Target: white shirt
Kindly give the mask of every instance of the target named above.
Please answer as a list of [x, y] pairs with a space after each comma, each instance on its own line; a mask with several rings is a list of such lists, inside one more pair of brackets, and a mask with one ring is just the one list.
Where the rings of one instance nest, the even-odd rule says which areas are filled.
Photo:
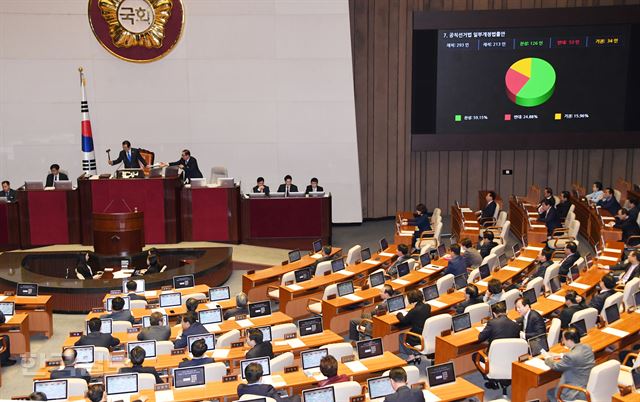
[[622, 277], [621, 280], [622, 283], [626, 283], [631, 275], [631, 274], [635, 269], [637, 267], [637, 263], [636, 265], [632, 265], [630, 266]]

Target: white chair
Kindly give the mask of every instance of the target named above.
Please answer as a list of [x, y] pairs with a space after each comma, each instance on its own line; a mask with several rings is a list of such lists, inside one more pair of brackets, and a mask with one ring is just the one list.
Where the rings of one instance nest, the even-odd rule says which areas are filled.
[[500, 299], [500, 301], [505, 301], [506, 305], [507, 311], [514, 309], [515, 307], [516, 300], [520, 297], [521, 297], [520, 291], [517, 289], [512, 289], [504, 293], [503, 291], [503, 293]]
[[[637, 353], [628, 353], [625, 357], [620, 367], [620, 372], [618, 378], [618, 382], [619, 386], [630, 386], [634, 384], [633, 378], [631, 371], [637, 368], [640, 364], [640, 360]], [[631, 367], [628, 366], [628, 361], [633, 358], [633, 363]]]
[[[290, 271], [292, 272], [287, 272], [282, 275], [281, 279], [280, 286], [286, 286], [295, 283], [295, 271]], [[279, 286], [267, 286], [267, 294], [270, 299], [274, 300], [279, 301]]]
[[[591, 370], [586, 389], [581, 388], [586, 396], [586, 400], [592, 402], [610, 402], [614, 394], [619, 393], [618, 384], [618, 378], [620, 371], [620, 362], [613, 360], [609, 360], [597, 365]], [[565, 401], [560, 396], [563, 390], [568, 387], [563, 384], [558, 387], [557, 393], [559, 402]], [[581, 396], [584, 394], [578, 394]]]
[[331, 284], [326, 287], [324, 291], [323, 296], [321, 300], [314, 298], [307, 298], [307, 311], [313, 314], [318, 315], [322, 315], [322, 299], [323, 300], [328, 300], [329, 298], [337, 296], [337, 284]]
[[132, 329], [132, 324], [128, 321], [112, 321], [112, 333], [126, 333], [128, 329]]
[[212, 363], [203, 365], [205, 370], [205, 380], [207, 383], [212, 382], [217, 382], [222, 381], [222, 377], [227, 374], [227, 369], [224, 363], [220, 362]]
[[[478, 352], [474, 361], [476, 368], [490, 379], [498, 382], [502, 389], [503, 396], [507, 395], [507, 389], [511, 382], [512, 374], [512, 362], [517, 361], [519, 357], [528, 353], [528, 343], [523, 339], [497, 339], [492, 342], [489, 348], [488, 355], [482, 351]], [[484, 358], [484, 362], [480, 361], [480, 357]]]
[[[565, 228], [556, 229], [553, 236], [548, 242], [549, 247], [556, 249], [564, 249], [568, 242], [573, 242], [579, 245], [579, 241], [577, 239], [580, 227], [580, 222], [576, 219], [570, 223], [569, 227]], [[558, 235], [555, 235], [556, 232], [562, 232]]]
[[130, 303], [130, 309], [145, 309], [147, 306], [147, 302], [144, 300], [131, 300]]
[[507, 220], [501, 227], [501, 228], [500, 232], [496, 235], [494, 233], [494, 241], [500, 244], [506, 245], [507, 240], [508, 242], [508, 237], [509, 235], [511, 222]]
[[350, 342], [342, 342], [340, 343], [334, 343], [321, 346], [321, 348], [326, 348], [328, 352], [328, 355], [331, 355], [336, 358], [337, 361], [340, 362], [342, 357], [346, 356], [350, 356], [354, 354], [353, 348]]
[[492, 254], [499, 258], [501, 256], [505, 254], [506, 247], [505, 244], [498, 244], [498, 245], [494, 247], [490, 250], [490, 254]]
[[172, 350], [174, 349], [174, 346], [172, 341], [157, 341], [156, 344], [156, 351], [157, 355], [170, 355]]
[[276, 325], [271, 328], [272, 339], [282, 339], [287, 334], [297, 334], [297, 328], [296, 324], [292, 323], [286, 323], [282, 324]]
[[607, 308], [615, 304], [618, 306], [618, 310], [620, 311], [621, 309], [623, 297], [623, 293], [617, 292], [606, 298], [601, 312], [601, 318], [606, 321], [606, 315], [605, 313]]
[[217, 184], [218, 182], [218, 178], [224, 178], [229, 177], [227, 168], [222, 166], [215, 166], [211, 168], [210, 175], [209, 183], [213, 184]]
[[259, 395], [251, 394], [242, 394], [244, 395], [238, 399], [241, 401], [250, 400], [261, 399], [265, 399], [265, 402], [275, 402], [277, 401], [273, 398], [263, 396]]
[[551, 320], [551, 324], [548, 332], [547, 337], [548, 346], [551, 347], [556, 344], [559, 343], [559, 339], [561, 331], [561, 320], [558, 318], [554, 318]]
[[475, 323], [481, 322], [482, 319], [491, 317], [491, 306], [486, 303], [478, 303], [476, 304], [470, 305], [465, 308], [464, 312], [470, 314], [470, 320], [472, 324]]
[[475, 282], [480, 279], [480, 273], [478, 268], [476, 268], [472, 270], [469, 275], [467, 281], [468, 284], [471, 284]]
[[361, 395], [362, 391], [362, 386], [358, 382], [354, 381], [349, 381], [347, 382], [336, 383], [332, 385], [334, 389], [335, 402], [349, 402], [352, 397], [356, 396]]
[[138, 390], [154, 390], [156, 382], [156, 379], [154, 375], [149, 373], [137, 373], [138, 377]]
[[542, 294], [543, 288], [544, 283], [543, 278], [537, 277], [528, 282], [526, 286], [525, 290], [534, 289], [535, 289], [535, 293], [538, 297]]
[[441, 295], [447, 294], [448, 290], [454, 287], [454, 275], [452, 274], [448, 274], [441, 277], [436, 281], [436, 285], [438, 290], [438, 294]]
[[[413, 365], [408, 365], [410, 366], [406, 366], [402, 367], [405, 371], [407, 375], [407, 385], [411, 386], [421, 381], [420, 378], [420, 371], [418, 367]], [[383, 376], [388, 376], [390, 372], [390, 370], [386, 370], [382, 375]]]
[[361, 248], [362, 249], [360, 245], [355, 245], [349, 249], [346, 260], [345, 261], [346, 265], [352, 265], [356, 263], [357, 262], [362, 260], [361, 252]]
[[67, 393], [68, 398], [77, 397], [84, 397], [88, 391], [88, 387], [87, 383], [84, 379], [78, 378], [67, 378]]
[[415, 247], [421, 249], [426, 246], [429, 246], [433, 248], [437, 248], [440, 243], [440, 237], [443, 226], [443, 222], [437, 222], [433, 227], [433, 231], [423, 231], [420, 237], [417, 241]]
[[234, 329], [219, 335], [221, 336], [216, 336], [216, 349], [230, 348], [232, 343], [238, 342], [240, 339], [240, 332], [238, 329]]
[[105, 361], [110, 360], [110, 353], [108, 348], [104, 347], [94, 347], [94, 361], [98, 362], [99, 361]]
[[285, 367], [292, 366], [294, 361], [294, 354], [291, 352], [287, 352], [274, 357], [270, 362], [271, 372], [283, 372]]
[[430, 221], [431, 222], [431, 226], [434, 227], [435, 225], [439, 220], [440, 219], [441, 221], [441, 209], [439, 208], [434, 208]]
[[591, 307], [575, 312], [572, 318], [570, 323], [574, 323], [583, 319], [585, 320], [585, 326], [587, 331], [588, 331], [595, 326], [597, 321], [598, 313], [597, 309]]
[[332, 272], [331, 263], [331, 261], [324, 261], [319, 263], [316, 267], [315, 274], [316, 277], [320, 277], [325, 276], [326, 273], [328, 273]]
[[483, 259], [481, 266], [482, 265], [488, 264], [491, 271], [493, 271], [500, 268], [499, 258], [494, 254], [492, 253]]
[[543, 281], [544, 286], [546, 290], [550, 292], [551, 290], [550, 284], [550, 280], [555, 277], [559, 274], [560, 263], [557, 262], [552, 264], [546, 269]]
[[[422, 334], [415, 334], [407, 331], [402, 338], [402, 341], [407, 348], [414, 350], [423, 355], [426, 355], [428, 358], [435, 353], [435, 337], [441, 335], [443, 331], [452, 329], [452, 316], [449, 314], [441, 314], [428, 318], [425, 322]], [[420, 342], [419, 344], [414, 346], [407, 343], [406, 340], [407, 335], [412, 335], [419, 338]]]
[[620, 190], [616, 189], [614, 189], [614, 196], [619, 203], [621, 203], [622, 194]]
[[635, 302], [634, 297], [635, 293], [640, 290], [640, 278], [633, 278], [626, 283], [624, 287], [623, 296], [623, 304], [625, 309], [628, 310], [630, 307], [635, 306]]

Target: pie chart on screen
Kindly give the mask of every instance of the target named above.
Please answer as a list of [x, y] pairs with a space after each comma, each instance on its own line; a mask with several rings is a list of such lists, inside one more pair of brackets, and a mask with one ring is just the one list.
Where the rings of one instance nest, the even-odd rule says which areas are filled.
[[525, 107], [533, 107], [541, 105], [551, 98], [555, 90], [556, 78], [556, 73], [552, 65], [544, 59], [538, 58], [530, 57], [521, 59], [512, 64], [507, 71], [505, 76], [506, 92], [509, 99], [517, 105]]

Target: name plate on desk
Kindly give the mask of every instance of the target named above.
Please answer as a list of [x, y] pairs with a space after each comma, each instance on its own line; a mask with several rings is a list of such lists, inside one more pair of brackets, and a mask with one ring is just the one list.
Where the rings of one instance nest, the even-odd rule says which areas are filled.
[[141, 332], [141, 327], [132, 327], [127, 329], [127, 333], [137, 333]]
[[237, 381], [238, 379], [238, 375], [228, 375], [222, 377], [222, 381], [223, 383]]
[[60, 360], [49, 360], [45, 362], [45, 366], [48, 367], [58, 367], [62, 365], [62, 361]]
[[155, 384], [154, 387], [154, 391], [158, 392], [159, 391], [166, 391], [171, 389], [170, 383], [162, 383], [160, 384]]
[[82, 331], [72, 331], [74, 332], [70, 332], [69, 335], [71, 337], [80, 337], [84, 334], [83, 333]]
[[123, 179], [144, 178], [144, 173], [142, 169], [138, 169], [132, 168], [134, 169], [121, 169], [116, 171], [116, 178], [121, 179]]
[[171, 354], [172, 356], [179, 355], [184, 355], [186, 352], [186, 348], [181, 348], [179, 349], [173, 349], [171, 350]]

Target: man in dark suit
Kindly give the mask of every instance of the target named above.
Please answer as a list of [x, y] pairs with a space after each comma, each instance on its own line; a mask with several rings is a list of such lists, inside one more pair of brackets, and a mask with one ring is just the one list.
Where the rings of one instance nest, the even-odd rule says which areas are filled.
[[414, 213], [414, 218], [407, 220], [406, 224], [416, 226], [417, 228], [413, 234], [411, 246], [415, 247], [418, 240], [424, 231], [428, 231], [432, 230], [430, 220], [429, 220], [427, 207], [422, 202], [416, 206], [416, 210]]
[[610, 273], [601, 278], [600, 285], [600, 292], [592, 297], [589, 306], [597, 309], [600, 314], [602, 310], [606, 299], [615, 293], [614, 289], [616, 284], [616, 280]]
[[193, 335], [198, 335], [207, 334], [210, 332], [198, 321], [198, 317], [195, 311], [189, 311], [183, 315], [181, 323], [182, 327], [182, 333], [179, 337], [174, 340], [174, 348], [176, 349], [185, 348], [187, 345], [187, 337]]
[[171, 333], [171, 329], [165, 325], [161, 325], [163, 322], [163, 313], [156, 311], [151, 314], [149, 320], [150, 326], [141, 330], [137, 337], [138, 341], [148, 340], [165, 341], [170, 339]]
[[621, 208], [617, 217], [617, 221], [613, 226], [622, 230], [622, 239], [624, 243], [630, 246], [637, 246], [640, 242], [640, 238], [631, 238], [632, 236], [636, 236], [640, 235], [640, 228], [636, 220], [632, 219], [629, 213], [625, 208]]
[[118, 158], [115, 160], [108, 160], [108, 165], [116, 165], [122, 162], [124, 163], [124, 168], [140, 168], [140, 162], [143, 166], [147, 166], [146, 161], [142, 157], [137, 149], [131, 148], [131, 144], [128, 140], [122, 141], [122, 151], [120, 151]]
[[276, 402], [300, 402], [300, 398], [297, 394], [290, 397], [281, 397], [272, 385], [268, 384], [263, 384], [260, 380], [263, 374], [262, 366], [257, 363], [251, 363], [245, 367], [245, 379], [247, 380], [247, 384], [241, 383], [237, 386], [237, 394], [239, 398], [246, 394], [262, 396], [272, 398], [276, 400]]
[[248, 314], [248, 297], [244, 292], [240, 292], [240, 293], [236, 295], [236, 307], [226, 310], [223, 315], [223, 319], [227, 320], [238, 315], [244, 315]]
[[520, 316], [516, 321], [522, 328], [524, 335], [524, 339], [528, 340], [539, 335], [546, 334], [546, 326], [543, 318], [536, 310], [532, 310], [528, 300], [521, 298], [516, 300], [515, 307]]
[[119, 374], [130, 373], [146, 373], [155, 375], [156, 384], [162, 383], [162, 380], [154, 367], [147, 367], [143, 366], [144, 361], [146, 357], [146, 352], [141, 346], [135, 346], [131, 351], [129, 357], [133, 367], [124, 367], [120, 368], [118, 372]]
[[545, 199], [541, 207], [541, 211], [538, 220], [544, 222], [547, 229], [547, 236], [550, 237], [553, 235], [554, 230], [561, 227], [560, 217], [557, 211], [550, 200]]
[[90, 331], [87, 335], [81, 336], [79, 340], [75, 344], [75, 346], [82, 346], [91, 345], [99, 347], [104, 347], [110, 349], [120, 344], [120, 340], [114, 337], [110, 334], [105, 334], [101, 333], [101, 327], [102, 323], [101, 319], [95, 317], [90, 319], [88, 323], [89, 331]]
[[257, 180], [257, 185], [253, 187], [252, 192], [255, 193], [263, 193], [268, 196], [270, 191], [268, 185], [267, 187], [264, 183], [264, 178], [262, 177], [258, 177]]
[[179, 363], [179, 368], [187, 367], [191, 367], [214, 363], [214, 359], [209, 357], [203, 357], [207, 349], [206, 341], [203, 339], [199, 339], [194, 342], [191, 346], [191, 353], [193, 358], [189, 360], [185, 360]]
[[[397, 313], [396, 316], [399, 322], [398, 326], [410, 326], [409, 332], [419, 335], [423, 335], [422, 334], [426, 320], [430, 317], [431, 310], [431, 306], [424, 302], [424, 297], [422, 292], [416, 289], [407, 292], [407, 299], [409, 304], [413, 304], [413, 308], [411, 308], [407, 314]], [[415, 357], [412, 351], [403, 344], [404, 334], [400, 334], [400, 349], [399, 354], [406, 356], [406, 360], [413, 363], [414, 359], [419, 365], [420, 361], [420, 357]], [[411, 334], [406, 337], [406, 343], [413, 346], [420, 344], [420, 340]]]
[[387, 307], [386, 300], [395, 295], [392, 285], [386, 284], [380, 289], [380, 296], [381, 302], [375, 306], [372, 312], [362, 312], [360, 319], [351, 319], [349, 327], [349, 339], [353, 341], [359, 341], [371, 336], [372, 329], [370, 324], [361, 322], [364, 319], [368, 319], [380, 312], [387, 312]]
[[124, 310], [125, 302], [123, 298], [119, 296], [112, 299], [112, 312], [108, 314], [104, 314], [101, 318], [110, 318], [114, 321], [129, 321], [132, 325], [135, 320], [133, 316], [129, 310]]
[[396, 276], [398, 272], [397, 267], [401, 264], [411, 259], [410, 251], [408, 246], [404, 244], [399, 244], [397, 247], [396, 254], [398, 257], [394, 263], [386, 269], [389, 276]]
[[88, 384], [91, 378], [91, 377], [87, 370], [83, 368], [75, 368], [74, 366], [77, 355], [77, 352], [72, 348], [67, 348], [62, 352], [62, 356], [63, 368], [59, 370], [55, 370], [51, 371], [50, 376], [51, 379], [80, 378], [85, 380]]
[[492, 249], [498, 245], [498, 243], [494, 241], [494, 235], [492, 231], [487, 230], [483, 232], [483, 233], [481, 242], [478, 243], [478, 247], [480, 254], [483, 259], [489, 255]]
[[130, 300], [141, 300], [146, 302], [147, 300], [144, 296], [136, 293], [135, 292], [137, 288], [137, 282], [133, 280], [129, 280], [126, 284], [127, 292], [128, 290], [127, 296], [128, 296]]
[[449, 260], [447, 268], [444, 270], [443, 275], [451, 274], [455, 276], [467, 273], [467, 262], [464, 257], [461, 256], [461, 249], [459, 244], [453, 244], [449, 247], [452, 253], [452, 258]]
[[383, 402], [425, 402], [424, 395], [421, 389], [411, 389], [407, 384], [407, 375], [405, 370], [399, 366], [394, 368], [389, 371], [389, 377], [391, 385], [395, 392], [395, 393], [386, 396]]
[[617, 214], [621, 207], [619, 203], [615, 197], [614, 191], [611, 187], [607, 187], [604, 191], [603, 197], [598, 201], [596, 205], [601, 207], [606, 210], [612, 215], [614, 216]]
[[465, 301], [461, 302], [456, 305], [456, 314], [462, 314], [468, 306], [484, 302], [483, 296], [479, 294], [479, 291], [476, 285], [472, 284], [468, 284], [465, 290]]
[[480, 211], [476, 211], [476, 215], [479, 215], [479, 222], [482, 223], [484, 219], [485, 221], [494, 217], [497, 206], [495, 199], [497, 195], [494, 191], [489, 191], [485, 197], [486, 203], [485, 207]]
[[5, 197], [8, 202], [15, 202], [16, 200], [17, 194], [15, 190], [11, 189], [10, 184], [10, 182], [5, 180], [1, 182], [2, 188], [2, 192], [0, 192], [0, 197]]
[[565, 254], [565, 258], [561, 261], [559, 269], [559, 273], [561, 282], [566, 282], [566, 278], [569, 274], [571, 268], [577, 261], [580, 257], [577, 247], [576, 243], [572, 242], [567, 242], [564, 249]]
[[640, 276], [640, 265], [637, 251], [633, 250], [629, 254], [626, 262], [623, 262], [609, 268], [614, 277], [618, 282], [619, 284], [624, 285], [630, 280]]
[[567, 191], [561, 191], [560, 201], [555, 207], [557, 211], [560, 218], [561, 219], [565, 219], [572, 204], [571, 203], [569, 197], [570, 199], [570, 193]]
[[581, 296], [577, 294], [576, 290], [568, 290], [565, 295], [565, 307], [561, 312], [559, 317], [561, 321], [561, 329], [568, 329], [573, 316], [576, 312], [586, 308], [584, 301]]
[[549, 187], [545, 187], [543, 191], [543, 197], [539, 204], [540, 206], [544, 203], [545, 199], [550, 201], [552, 206], [555, 206], [556, 202], [555, 198], [553, 195], [553, 190]]
[[279, 193], [284, 193], [287, 195], [292, 192], [298, 192], [298, 189], [296, 185], [292, 184], [292, 178], [290, 175], [286, 175], [284, 178], [285, 183], [279, 185], [278, 190]]
[[203, 174], [199, 169], [198, 164], [196, 158], [191, 156], [189, 149], [183, 149], [181, 155], [181, 159], [175, 162], [169, 163], [169, 166], [179, 166], [183, 170], [184, 174], [184, 179], [189, 182], [193, 178], [203, 178]]
[[[7, 367], [16, 364], [16, 360], [10, 359], [10, 349], [11, 351], [10, 343], [10, 339], [8, 335], [0, 335], [0, 339], [4, 340], [6, 347], [4, 352], [0, 356], [0, 367]], [[0, 324], [4, 324], [6, 322], [6, 318], [4, 314], [0, 310]]]
[[54, 182], [59, 181], [65, 181], [69, 180], [67, 175], [64, 173], [60, 172], [60, 166], [57, 164], [52, 164], [50, 167], [50, 174], [47, 175], [45, 187], [52, 187], [54, 186]]
[[[640, 212], [639, 203], [638, 199], [632, 198], [628, 198], [628, 201], [630, 208], [628, 208], [627, 213], [628, 217], [633, 221], [637, 221], [638, 216]], [[620, 217], [617, 213], [616, 220], [616, 222], [619, 222]]]
[[274, 357], [271, 341], [263, 341], [263, 334], [261, 330], [254, 328], [247, 330], [248, 334], [246, 341], [246, 344], [251, 348], [246, 352], [245, 359], [264, 357], [269, 357], [270, 359]]
[[540, 251], [536, 262], [538, 266], [534, 274], [529, 279], [533, 279], [538, 277], [543, 279], [547, 268], [553, 264], [552, 255], [553, 251], [549, 248], [545, 248]]
[[314, 178], [311, 179], [310, 183], [311, 184], [306, 186], [305, 194], [308, 194], [314, 192], [322, 192], [324, 191], [323, 187], [319, 186], [318, 183], [318, 179], [314, 177]]

